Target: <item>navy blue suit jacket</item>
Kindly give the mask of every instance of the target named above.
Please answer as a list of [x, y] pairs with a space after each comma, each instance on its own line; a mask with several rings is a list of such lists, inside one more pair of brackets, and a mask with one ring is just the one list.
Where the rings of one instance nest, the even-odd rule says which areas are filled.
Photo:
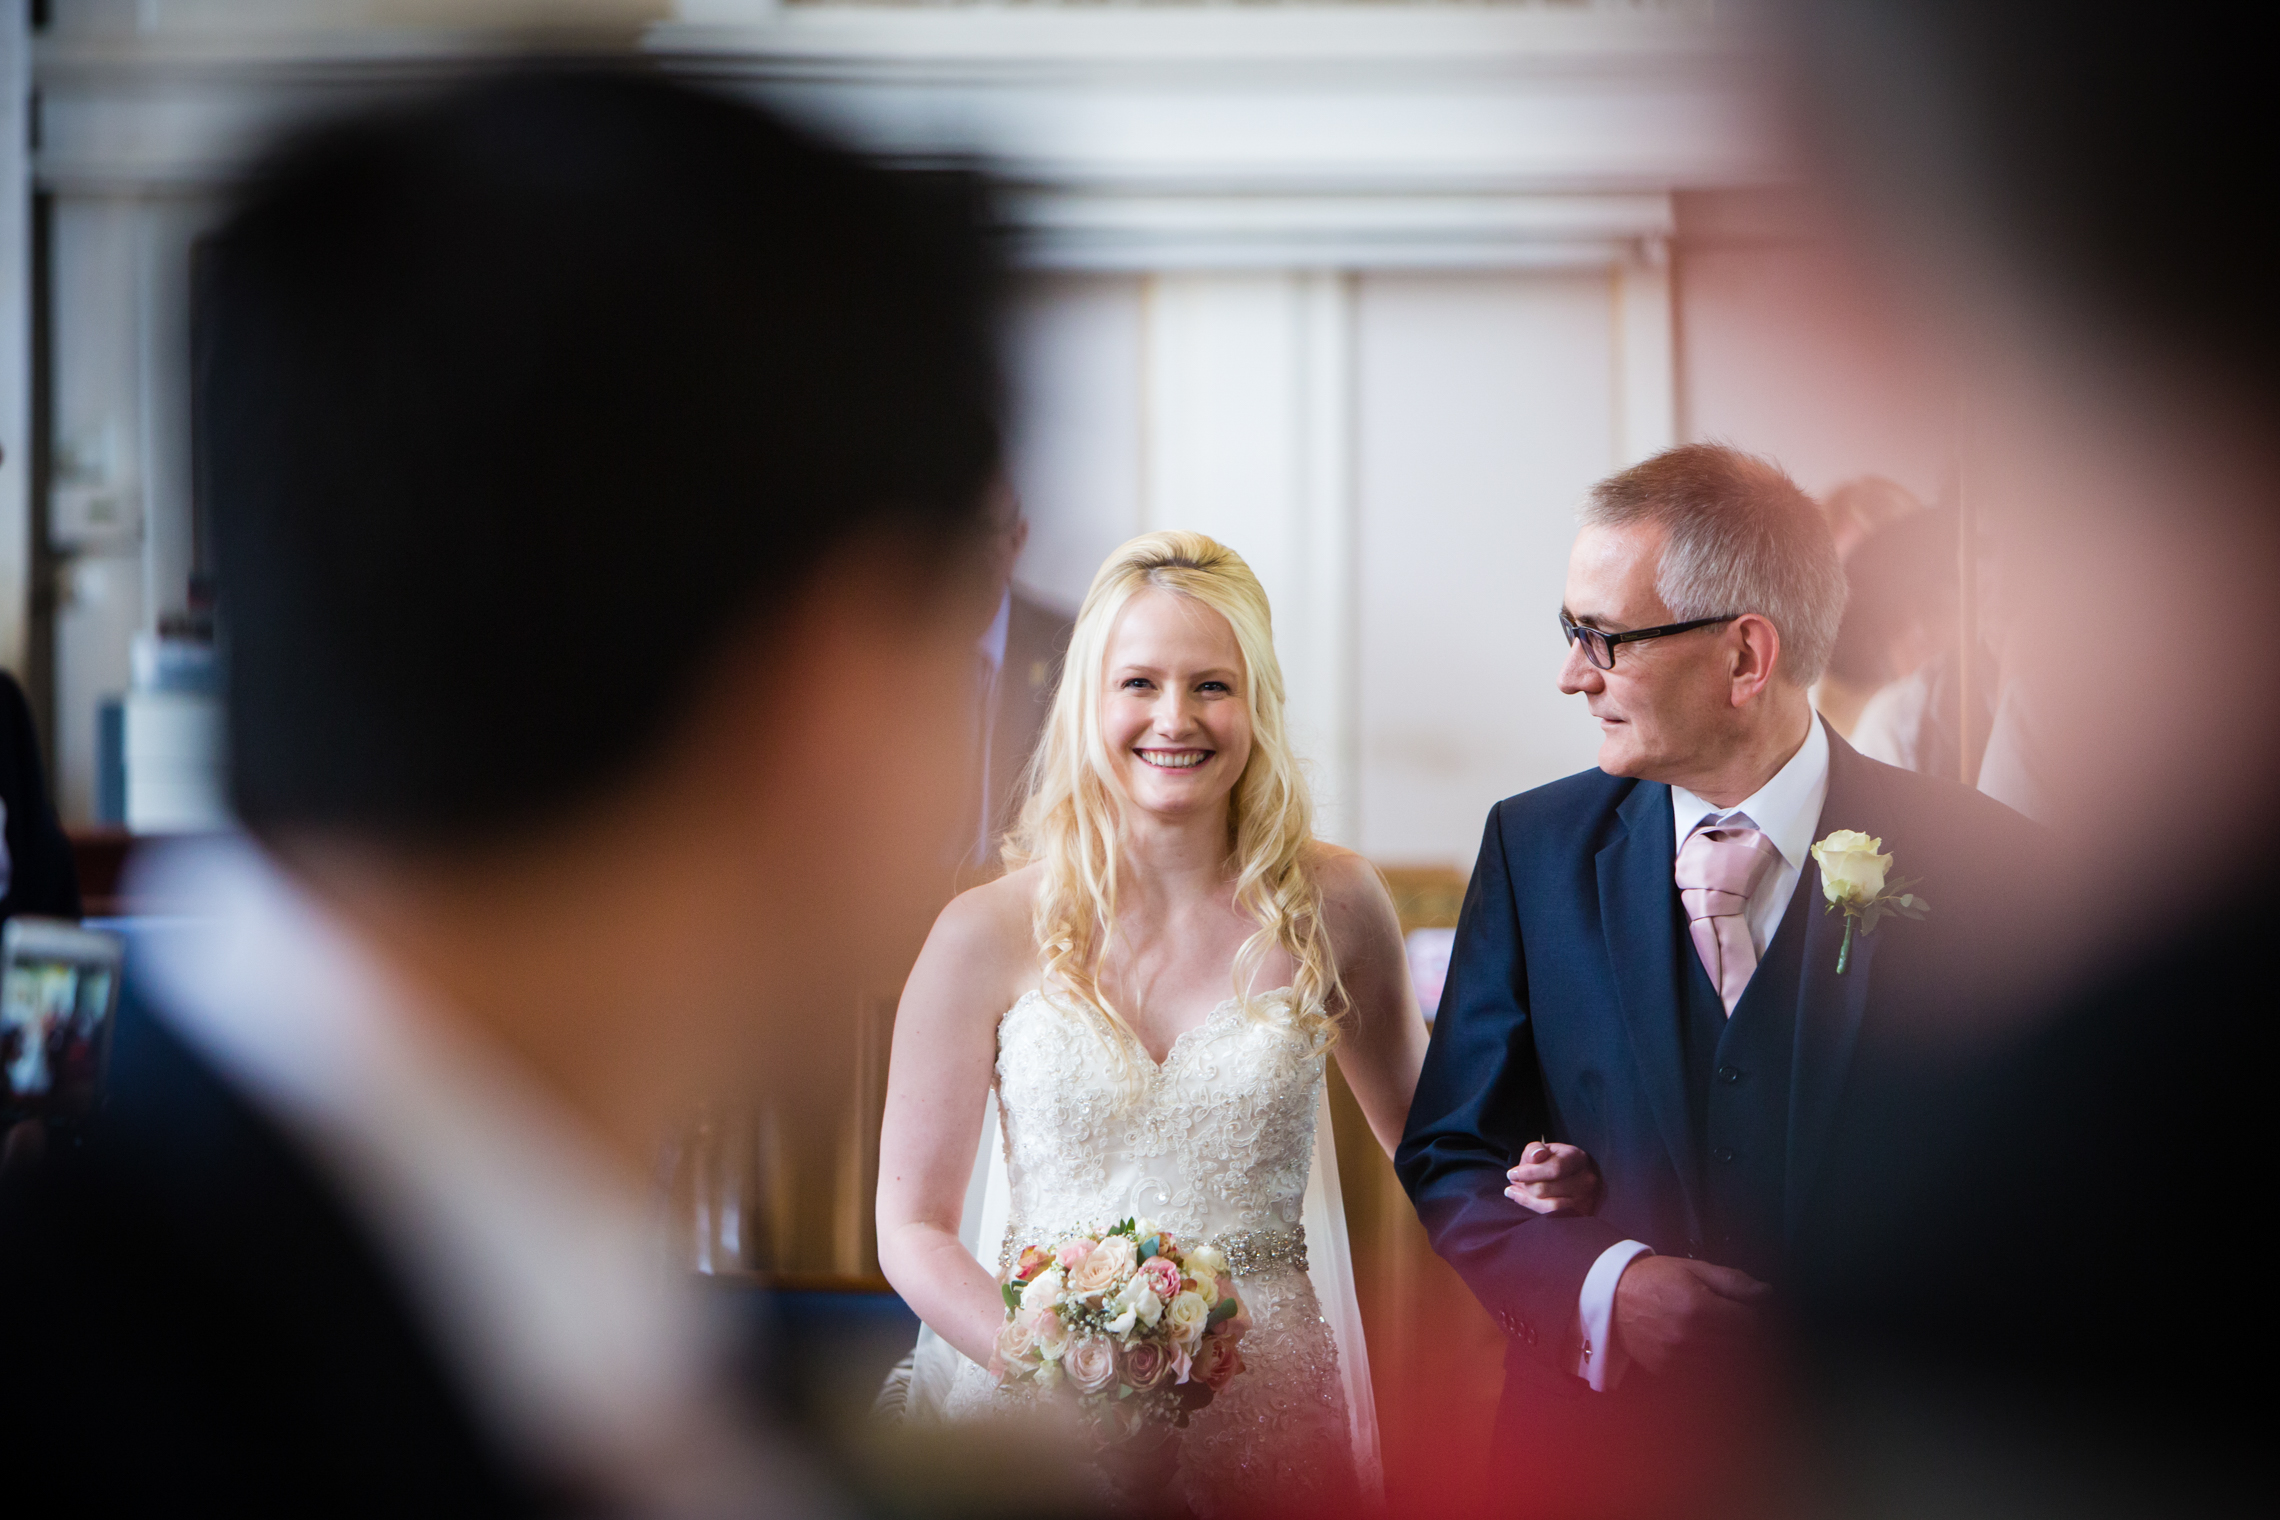
[[[1493, 807], [1460, 917], [1453, 958], [1397, 1166], [1431, 1238], [1509, 1335], [1508, 1376], [1577, 1387], [1576, 1305], [1584, 1278], [1603, 1249], [1628, 1237], [1666, 1253], [1708, 1255], [1700, 1167], [1686, 1084], [1678, 958], [1686, 942], [1673, 877], [1675, 842], [1670, 787], [1588, 771], [1504, 800]], [[1933, 907], [1923, 921], [1886, 918], [1873, 936], [1857, 939], [1847, 975], [1835, 975], [1844, 915], [1823, 912], [1820, 872], [1808, 859], [1780, 933], [1806, 933], [1792, 1066], [1782, 1218], [1790, 1247], [1828, 1215], [1815, 1187], [1842, 1129], [1877, 1103], [1878, 1077], [1969, 1024], [1992, 957], [1999, 956], [2044, 839], [2038, 827], [1974, 790], [1869, 761], [1831, 732], [1828, 793], [1814, 838], [1845, 827], [1875, 835]], [[1539, 1136], [1576, 1144], [1595, 1157], [1607, 1185], [1595, 1217], [1541, 1218], [1503, 1197], [1506, 1168]]]

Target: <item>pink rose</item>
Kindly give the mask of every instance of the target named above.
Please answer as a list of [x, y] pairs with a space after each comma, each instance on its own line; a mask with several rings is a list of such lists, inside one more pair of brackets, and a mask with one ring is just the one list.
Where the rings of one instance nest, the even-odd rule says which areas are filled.
[[1206, 1338], [1194, 1355], [1192, 1375], [1215, 1394], [1223, 1391], [1228, 1382], [1243, 1370], [1244, 1364], [1235, 1336], [1214, 1334]]
[[1073, 1237], [1062, 1241], [1055, 1251], [1056, 1260], [1065, 1273], [1072, 1271], [1090, 1255], [1095, 1247], [1093, 1241], [1079, 1237]]
[[1029, 1246], [1022, 1251], [1014, 1274], [1014, 1282], [1027, 1283], [1054, 1260], [1053, 1256], [1039, 1246]]
[[1142, 1341], [1126, 1349], [1122, 1359], [1123, 1380], [1138, 1391], [1149, 1391], [1163, 1383], [1171, 1371], [1171, 1359], [1160, 1342]]
[[1160, 1255], [1151, 1257], [1140, 1265], [1139, 1274], [1161, 1301], [1168, 1304], [1181, 1290], [1181, 1273], [1176, 1263]]
[[1040, 1357], [1055, 1360], [1064, 1353], [1069, 1343], [1068, 1332], [1055, 1309], [1046, 1308], [1038, 1311], [1032, 1320], [1031, 1329], [1034, 1342]]
[[1117, 1374], [1117, 1359], [1114, 1344], [1104, 1336], [1088, 1336], [1074, 1342], [1062, 1358], [1063, 1369], [1073, 1388], [1080, 1394], [1101, 1393], [1114, 1384]]
[[[1237, 1312], [1232, 1316], [1222, 1320], [1211, 1328], [1211, 1334], [1215, 1337], [1222, 1337], [1232, 1340], [1240, 1340], [1252, 1326], [1252, 1321], [1245, 1306], [1236, 1298]], [[1234, 1293], [1233, 1279], [1222, 1277], [1218, 1284], [1223, 1298], [1232, 1298]]]

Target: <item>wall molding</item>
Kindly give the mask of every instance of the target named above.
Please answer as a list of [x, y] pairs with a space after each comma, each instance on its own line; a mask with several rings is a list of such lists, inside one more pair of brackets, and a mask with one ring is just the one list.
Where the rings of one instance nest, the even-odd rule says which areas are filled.
[[[647, 27], [639, 45], [667, 69], [769, 102], [891, 157], [979, 162], [1001, 177], [1030, 263], [1069, 269], [1571, 267], [1649, 261], [1673, 229], [1673, 190], [1777, 182], [1783, 171], [1758, 105], [1747, 36], [1684, 12], [1657, 8], [1359, 4], [1252, 7], [772, 6], [749, 0], [684, 0], [680, 19]], [[37, 44], [41, 185], [66, 195], [200, 194], [220, 185], [258, 142], [304, 113], [448, 75], [509, 45], [500, 33], [338, 26], [301, 32], [209, 27], [147, 33], [60, 33]]]

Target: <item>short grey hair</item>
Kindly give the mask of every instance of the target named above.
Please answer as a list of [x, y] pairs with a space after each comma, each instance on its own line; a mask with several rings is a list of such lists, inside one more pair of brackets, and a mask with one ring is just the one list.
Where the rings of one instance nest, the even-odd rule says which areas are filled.
[[1662, 528], [1665, 538], [1655, 588], [1677, 621], [1755, 612], [1771, 621], [1781, 639], [1775, 674], [1808, 686], [1826, 671], [1845, 609], [1848, 584], [1823, 512], [1775, 462], [1722, 445], [1689, 444], [1668, 449], [1593, 486], [1579, 517], [1584, 525], [1609, 529], [1645, 525]]

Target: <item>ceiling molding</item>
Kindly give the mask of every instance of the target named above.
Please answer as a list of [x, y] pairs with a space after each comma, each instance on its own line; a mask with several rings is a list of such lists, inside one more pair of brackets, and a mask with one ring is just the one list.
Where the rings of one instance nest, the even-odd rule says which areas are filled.
[[[889, 158], [978, 162], [1005, 182], [1030, 260], [1060, 268], [1565, 265], [1647, 258], [1671, 234], [1671, 193], [1784, 180], [1747, 36], [1683, 12], [1636, 5], [899, 6], [806, 4], [775, 11], [752, 0], [682, 0], [682, 19], [648, 27], [640, 46], [664, 68], [768, 103]], [[338, 27], [302, 33], [256, 30], [47, 37], [37, 48], [41, 183], [63, 195], [202, 193], [220, 185], [258, 143], [302, 116], [498, 57], [516, 41], [501, 34]]]

